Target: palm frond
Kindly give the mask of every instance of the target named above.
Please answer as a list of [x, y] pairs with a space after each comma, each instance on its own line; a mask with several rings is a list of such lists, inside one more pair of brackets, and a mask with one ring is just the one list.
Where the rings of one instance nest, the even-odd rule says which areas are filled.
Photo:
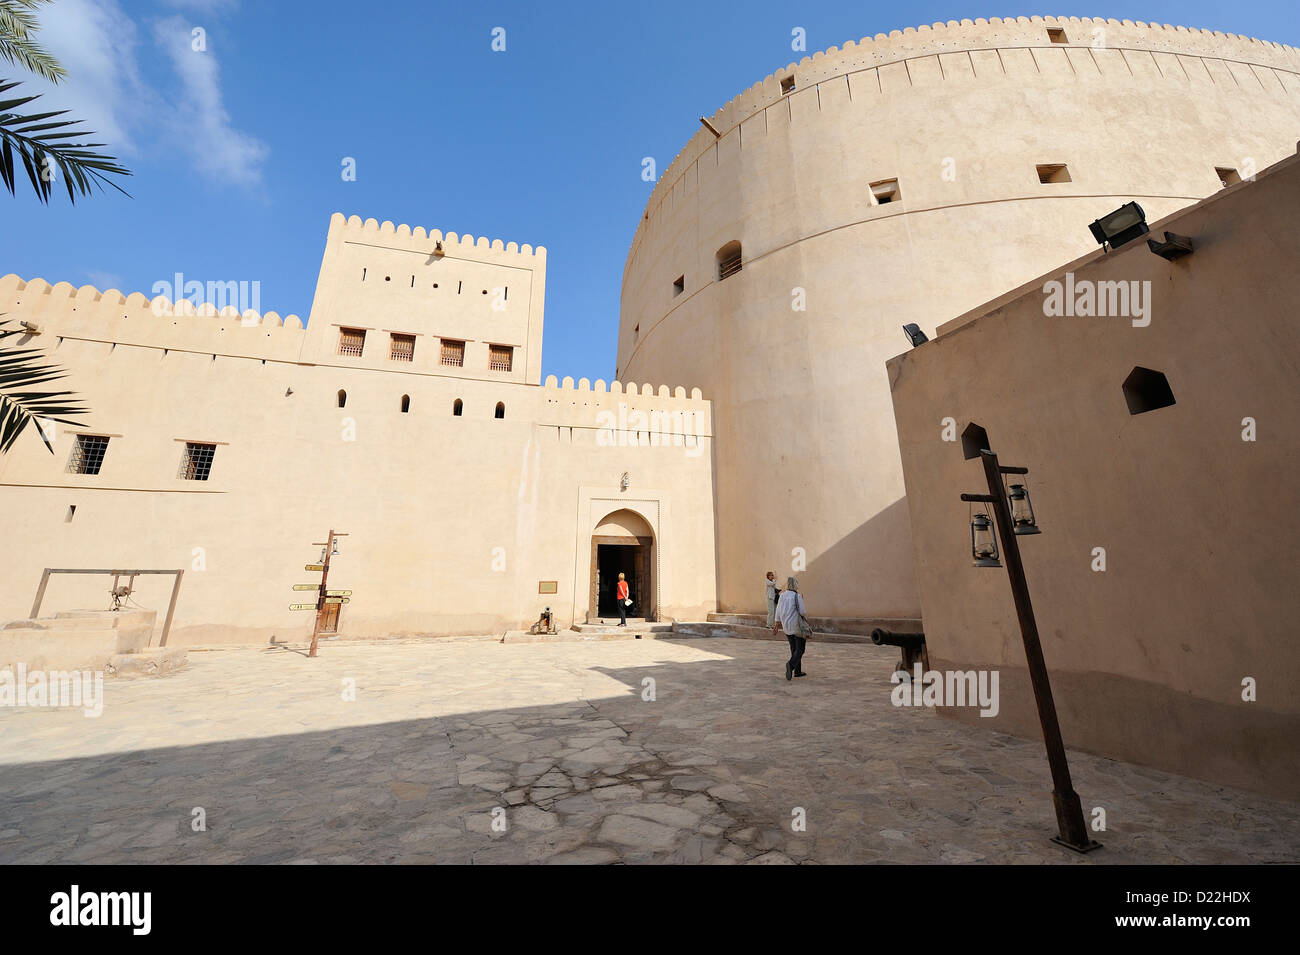
[[[36, 386], [64, 378], [67, 372], [60, 367], [49, 364], [46, 355], [38, 349], [18, 348], [0, 344], [0, 454], [7, 453], [29, 424], [36, 422], [38, 435], [52, 454], [54, 449], [40, 422], [56, 422], [76, 426], [84, 423], [70, 416], [85, 415], [89, 409], [82, 405], [74, 392], [33, 390]], [[7, 338], [25, 333], [21, 327], [4, 327], [10, 323], [0, 321], [0, 342]]]
[[[73, 203], [79, 195], [88, 195], [94, 190], [109, 186], [129, 196], [109, 175], [132, 175], [114, 157], [93, 151], [104, 144], [77, 140], [94, 133], [79, 128], [81, 120], [49, 120], [65, 115], [66, 110], [21, 114], [14, 111], [38, 99], [39, 95], [7, 97], [3, 95], [21, 84], [15, 81], [0, 80], [0, 181], [14, 195], [16, 191], [17, 165], [19, 160], [41, 202], [48, 202], [54, 179], [61, 176]], [[52, 167], [57, 167], [58, 175], [49, 175]]]
[[66, 72], [57, 59], [37, 43], [31, 35], [40, 27], [33, 11], [50, 0], [0, 0], [0, 58], [25, 69], [56, 84], [66, 77]]

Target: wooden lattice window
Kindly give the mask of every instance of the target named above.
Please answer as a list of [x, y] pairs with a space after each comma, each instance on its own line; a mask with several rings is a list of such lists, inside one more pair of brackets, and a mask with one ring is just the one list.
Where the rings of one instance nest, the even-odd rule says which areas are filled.
[[390, 359], [394, 361], [412, 362], [415, 344], [415, 335], [392, 334], [390, 342]]
[[489, 345], [489, 370], [508, 372], [512, 370], [513, 346]]
[[76, 441], [72, 449], [68, 467], [68, 473], [97, 475], [100, 471], [110, 438], [105, 436], [85, 435], [76, 435]]
[[339, 340], [339, 354], [360, 357], [363, 352], [365, 337], [365, 329], [341, 328]]
[[216, 444], [210, 444], [187, 442], [177, 477], [188, 480], [198, 480], [205, 481], [209, 479], [216, 448]]
[[465, 341], [441, 340], [441, 354], [440, 363], [445, 366], [463, 367], [464, 363]]

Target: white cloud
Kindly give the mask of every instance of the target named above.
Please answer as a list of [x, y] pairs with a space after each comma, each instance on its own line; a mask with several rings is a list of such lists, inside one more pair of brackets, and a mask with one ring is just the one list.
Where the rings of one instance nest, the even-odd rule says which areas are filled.
[[68, 118], [84, 120], [83, 128], [94, 131], [93, 141], [104, 143], [106, 152], [119, 156], [138, 153], [137, 137], [143, 116], [154, 96], [141, 80], [136, 60], [137, 28], [114, 0], [63, 0], [37, 10], [40, 26], [36, 39], [58, 59], [68, 72], [68, 78], [57, 86], [14, 70], [6, 71], [11, 79], [22, 79], [22, 86], [13, 92], [42, 92], [42, 98], [25, 109], [69, 108]]
[[223, 103], [218, 61], [209, 38], [203, 51], [192, 49], [192, 25], [178, 15], [154, 22], [154, 36], [173, 66], [180, 81], [179, 95], [173, 105], [177, 114], [177, 140], [187, 148], [200, 172], [219, 181], [246, 185], [260, 182], [262, 165], [270, 149], [255, 137], [235, 129]]
[[[28, 110], [68, 109], [67, 118], [83, 120], [82, 128], [94, 132], [91, 141], [105, 144], [101, 151], [123, 159], [154, 151], [175, 154], [178, 143], [201, 175], [221, 183], [248, 185], [259, 183], [269, 148], [254, 136], [236, 129], [223, 101], [219, 63], [209, 34], [206, 52], [191, 49], [192, 24], [179, 14], [153, 23], [152, 38], [165, 55], [165, 63], [175, 70], [178, 82], [170, 84], [165, 94], [151, 87], [141, 75], [140, 30], [116, 0], [63, 0], [38, 9], [40, 28], [36, 37], [67, 70], [68, 78], [57, 86], [18, 70], [7, 70], [5, 75], [23, 82], [15, 92], [43, 94]], [[170, 6], [215, 15], [233, 8], [234, 0], [165, 0]]]

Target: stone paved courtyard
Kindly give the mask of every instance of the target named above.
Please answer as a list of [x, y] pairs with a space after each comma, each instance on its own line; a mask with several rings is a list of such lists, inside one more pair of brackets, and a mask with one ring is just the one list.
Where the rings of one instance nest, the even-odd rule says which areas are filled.
[[[324, 645], [318, 660], [285, 648], [191, 653], [189, 668], [163, 678], [107, 681], [103, 716], [88, 719], [78, 710], [0, 708], [0, 863], [360, 862], [455, 863], [744, 863], [1199, 863], [1300, 862], [1300, 806], [1072, 751], [1071, 767], [1085, 810], [1102, 805], [1109, 821], [1102, 851], [1081, 857], [1048, 843], [1055, 826], [1042, 744], [984, 731], [889, 702], [894, 652], [863, 645], [810, 645], [805, 680], [784, 680], [782, 643], [716, 638], [505, 645], [471, 640]], [[791, 831], [796, 808], [806, 811], [806, 832]], [[206, 812], [206, 832], [190, 826], [196, 806]], [[343, 700], [346, 681], [355, 681], [355, 701]], [[642, 699], [652, 677], [655, 700]]]

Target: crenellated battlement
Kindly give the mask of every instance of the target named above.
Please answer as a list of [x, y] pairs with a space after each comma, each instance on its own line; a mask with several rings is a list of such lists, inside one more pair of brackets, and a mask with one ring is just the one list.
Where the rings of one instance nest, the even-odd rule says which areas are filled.
[[680, 386], [670, 389], [668, 385], [659, 385], [657, 388], [648, 382], [639, 386], [634, 382], [626, 384], [616, 379], [608, 384], [602, 379], [598, 379], [593, 383], [585, 377], [578, 379], [576, 384], [572, 376], [565, 376], [561, 383], [554, 374], [547, 376], [543, 386], [545, 390], [567, 392], [587, 392], [598, 395], [602, 394], [669, 398], [680, 400], [707, 402], [702, 395], [701, 389], [693, 386], [688, 395], [686, 387]]
[[356, 215], [346, 216], [338, 211], [331, 216], [330, 229], [331, 234], [336, 232], [345, 239], [355, 238], [370, 239], [387, 237], [408, 239], [424, 242], [442, 242], [444, 253], [448, 255], [456, 254], [481, 256], [485, 252], [496, 252], [545, 260], [546, 254], [545, 247], [474, 236], [470, 234], [461, 234], [405, 224], [395, 224], [388, 220], [381, 222], [373, 218], [362, 219]]
[[151, 298], [140, 292], [125, 294], [117, 289], [101, 290], [88, 284], [77, 288], [65, 281], [52, 285], [40, 277], [27, 280], [11, 273], [0, 278], [0, 311], [5, 317], [37, 324], [41, 338], [68, 339], [264, 360], [297, 362], [304, 338], [302, 320], [295, 313], [282, 318], [276, 311], [260, 313], [250, 309], [241, 314], [233, 305], [218, 309], [210, 302], [198, 306], [186, 299], [175, 302], [162, 295]]
[[[1300, 49], [1284, 44], [1210, 30], [1111, 18], [1035, 16], [1031, 17], [951, 20], [852, 40], [787, 64], [733, 97], [707, 117], [721, 137], [703, 128], [696, 130], [660, 175], [647, 201], [645, 213], [629, 250], [629, 266], [647, 226], [652, 227], [659, 210], [697, 160], [714, 148], [740, 148], [727, 140], [738, 137], [741, 125], [783, 103], [789, 103], [792, 123], [800, 113], [817, 112], [832, 104], [941, 82], [1014, 76], [1019, 83], [1031, 82], [1036, 75], [1053, 83], [1096, 76], [1119, 82], [1143, 82], [1149, 77], [1195, 83], [1185, 63], [1163, 73], [1159, 58], [1207, 60], [1199, 76], [1239, 92], [1300, 98]], [[810, 110], [804, 96], [832, 79], [838, 84], [823, 97], [814, 92]], [[1153, 68], [1121, 59], [1124, 53], [1145, 53]], [[1118, 52], [1123, 69], [1112, 68], [1105, 55]], [[1064, 30], [1065, 42], [1051, 40], [1048, 28]], [[794, 90], [783, 89], [783, 81], [793, 78]], [[1011, 50], [1024, 51], [1021, 56], [1003, 56]], [[979, 53], [989, 53], [988, 62], [980, 62]]]
[[[665, 434], [706, 438], [712, 435], [711, 402], [703, 397], [699, 388], [670, 387], [612, 381], [580, 379], [575, 383], [571, 376], [558, 383], [555, 375], [549, 375], [543, 385], [538, 403], [538, 425], [588, 429], [607, 433], [602, 443], [614, 435], [613, 444], [626, 443], [626, 437], [620, 439], [616, 435], [630, 433]], [[660, 444], [657, 439], [646, 446]]]

